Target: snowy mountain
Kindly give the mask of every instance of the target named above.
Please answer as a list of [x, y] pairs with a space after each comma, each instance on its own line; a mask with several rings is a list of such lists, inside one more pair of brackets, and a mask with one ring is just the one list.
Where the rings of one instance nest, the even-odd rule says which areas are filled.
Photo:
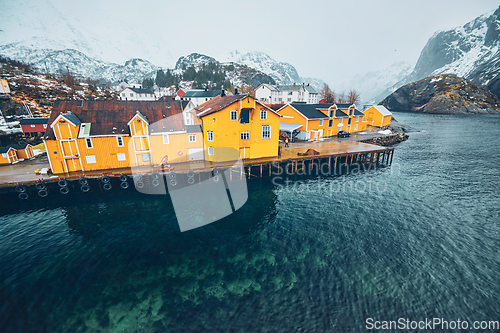
[[500, 7], [492, 13], [485, 14], [460, 27], [446, 31], [437, 32], [429, 39], [422, 51], [413, 71], [403, 79], [386, 91], [387, 95], [406, 83], [417, 81], [429, 76], [449, 73], [465, 78], [482, 87], [486, 88], [497, 96], [500, 96]]
[[[168, 43], [168, 36], [154, 33], [148, 33], [147, 29], [138, 27], [138, 23], [128, 19], [133, 13], [142, 10], [138, 7], [132, 11], [112, 3], [101, 2], [98, 7], [82, 2], [66, 2], [50, 0], [18, 0], [2, 2], [2, 8], [0, 12], [0, 45], [7, 46], [9, 50], [18, 49], [41, 50], [45, 49], [58, 50], [77, 50], [92, 59], [97, 59], [105, 62], [122, 63], [132, 58], [146, 59], [160, 66], [172, 66], [174, 62], [170, 52], [171, 43]], [[89, 24], [92, 20], [99, 24]]]
[[394, 85], [410, 74], [413, 68], [412, 64], [405, 62], [398, 62], [382, 70], [367, 73], [363, 75], [356, 75], [351, 79], [345, 82], [339, 84], [332, 87], [336, 92], [345, 93], [352, 89], [358, 92], [363, 103], [370, 104], [374, 104], [376, 103], [388, 95], [386, 88]]
[[35, 49], [28, 47], [9, 44], [11, 45], [0, 45], [0, 54], [11, 59], [14, 59], [30, 65], [36, 68], [41, 72], [46, 73], [66, 73], [68, 70], [71, 74], [86, 77], [103, 82], [107, 82], [118, 83], [123, 81], [132, 82], [140, 82], [146, 77], [150, 77], [157, 71], [158, 67], [145, 60], [139, 59], [131, 59], [122, 64], [106, 62], [73, 49], [56, 50], [50, 49]]

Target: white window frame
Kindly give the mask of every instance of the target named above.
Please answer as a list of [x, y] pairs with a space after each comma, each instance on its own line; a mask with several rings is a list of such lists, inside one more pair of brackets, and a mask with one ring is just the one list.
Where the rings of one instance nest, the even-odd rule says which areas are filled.
[[43, 124], [43, 127], [46, 129], [47, 128], [47, 124]]
[[271, 139], [271, 125], [262, 125], [262, 139]]
[[[238, 121], [238, 110], [231, 110], [230, 113], [230, 120], [233, 121]], [[235, 117], [232, 116], [235, 115]]]
[[214, 137], [213, 132], [212, 130], [207, 130], [207, 141], [212, 141], [212, 142], [214, 141]]
[[86, 157], [86, 163], [89, 164], [93, 164], [97, 163], [96, 160], [95, 155], [88, 155], [84, 156]]
[[260, 112], [260, 120], [267, 120], [267, 110], [265, 109], [261, 109]]
[[356, 118], [356, 122], [359, 122], [359, 118], [361, 117], [357, 116]]
[[189, 134], [188, 137], [189, 142], [196, 142], [196, 134]]
[[319, 126], [323, 126], [323, 119], [320, 119], [319, 122]]
[[[117, 146], [120, 147], [124, 147], [124, 143], [123, 138], [122, 136], [118, 136], [116, 137], [117, 141]], [[120, 143], [121, 141], [121, 145]]]
[[169, 135], [167, 134], [163, 134], [163, 144], [169, 144]]
[[355, 124], [354, 130], [357, 130], [358, 128], [358, 124]]
[[214, 147], [210, 146], [208, 148], [208, 155], [213, 156], [214, 154]]
[[[86, 145], [87, 149], [92, 149], [93, 147], [92, 139], [90, 138], [85, 138]], [[90, 142], [90, 147], [89, 145]]]
[[343, 124], [343, 118], [339, 118], [339, 124]]
[[126, 161], [126, 154], [124, 153], [117, 153], [117, 157], [118, 161]]
[[32, 124], [33, 125], [30, 125], [31, 128], [35, 128], [36, 126]]
[[240, 140], [249, 140], [249, 136], [250, 132], [248, 131], [241, 131], [240, 134]]

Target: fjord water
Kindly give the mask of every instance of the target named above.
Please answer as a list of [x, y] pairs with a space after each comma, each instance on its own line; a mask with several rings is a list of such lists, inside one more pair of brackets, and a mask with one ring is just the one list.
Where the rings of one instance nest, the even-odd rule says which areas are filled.
[[467, 116], [398, 114], [396, 119], [421, 131], [410, 133], [410, 140], [396, 146], [393, 166], [349, 175], [305, 179], [284, 187], [284, 179], [249, 181], [249, 199], [243, 208], [224, 219], [198, 229], [180, 233], [172, 205], [165, 196], [147, 196], [132, 190], [90, 193], [24, 201], [9, 198], [0, 204], [0, 332], [291, 332], [300, 331], [332, 332], [365, 331], [366, 319], [385, 320], [439, 318], [449, 321], [500, 320], [500, 169], [498, 116]]

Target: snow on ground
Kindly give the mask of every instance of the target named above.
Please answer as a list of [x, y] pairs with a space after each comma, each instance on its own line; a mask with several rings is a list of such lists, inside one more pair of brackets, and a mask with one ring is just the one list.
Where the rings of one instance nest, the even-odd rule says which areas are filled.
[[380, 131], [378, 132], [379, 134], [388, 135], [392, 133], [392, 131], [388, 129], [386, 130]]

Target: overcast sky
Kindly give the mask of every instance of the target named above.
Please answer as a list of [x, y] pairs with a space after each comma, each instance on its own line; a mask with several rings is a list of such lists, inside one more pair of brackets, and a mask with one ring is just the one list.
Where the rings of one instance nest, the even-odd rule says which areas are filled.
[[[132, 57], [144, 57], [156, 64], [173, 66], [178, 57], [194, 52], [214, 56], [219, 60], [233, 50], [265, 52], [276, 60], [290, 63], [295, 66], [301, 76], [320, 78], [327, 82], [337, 81], [342, 77], [379, 70], [399, 61], [416, 62], [420, 52], [429, 38], [438, 30], [447, 30], [464, 24], [482, 14], [498, 9], [498, 0], [430, 0], [408, 1], [399, 0], [291, 1], [273, 1], [265, 0], [244, 1], [193, 0], [187, 1], [149, 1], [143, 2], [126, 0], [111, 2], [92, 0], [82, 1], [52, 0], [12, 1], [16, 6], [11, 7], [10, 19], [0, 23], [0, 29], [4, 30], [0, 44], [28, 36], [13, 36], [18, 33], [30, 34], [24, 30], [5, 27], [6, 22], [15, 22], [21, 25], [35, 25], [28, 12], [33, 11], [32, 15], [42, 22], [47, 35], [58, 36], [58, 32], [50, 32], [52, 14], [43, 15], [41, 6], [52, 6], [60, 11], [69, 23], [79, 31], [85, 26], [94, 34], [93, 38], [86, 36], [89, 45], [101, 49], [103, 59], [120, 63]], [[102, 51], [104, 45], [97, 42], [104, 39], [111, 50], [116, 45], [116, 53]], [[123, 48], [128, 43], [137, 43], [138, 37], [142, 38], [141, 46], [136, 48]]]

